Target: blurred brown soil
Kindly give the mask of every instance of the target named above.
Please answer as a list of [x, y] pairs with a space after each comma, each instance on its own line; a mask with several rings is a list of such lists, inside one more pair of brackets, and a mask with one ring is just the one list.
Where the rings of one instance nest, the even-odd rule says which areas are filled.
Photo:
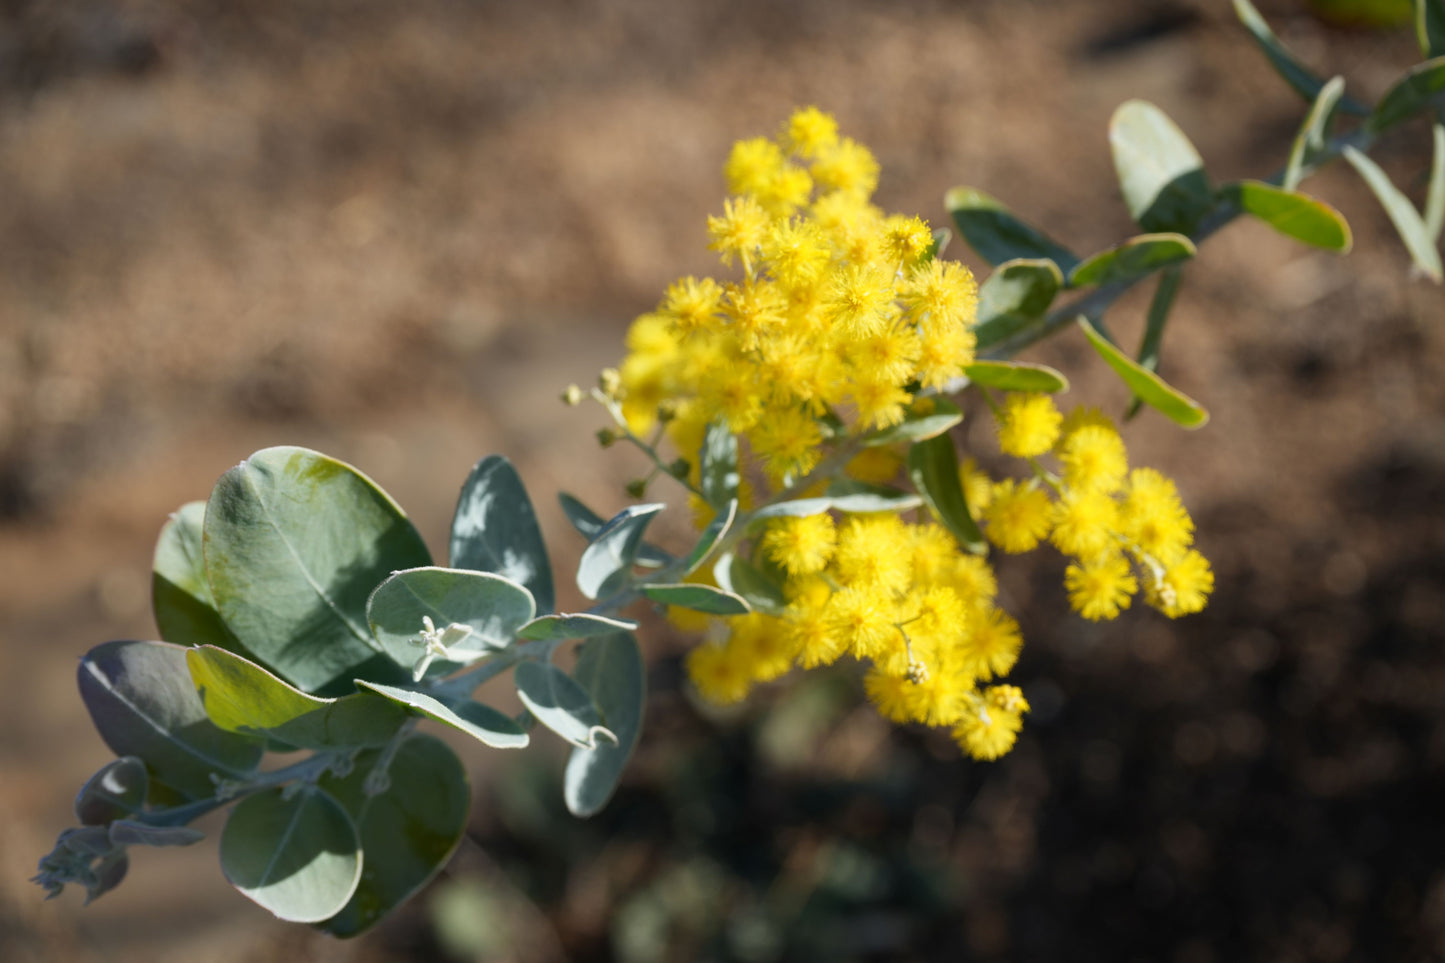
[[[125, 886], [85, 911], [73, 896], [45, 905], [25, 879], [68, 819], [71, 793], [107, 757], [72, 685], [76, 657], [103, 639], [152, 636], [147, 583], [152, 542], [167, 514], [256, 448], [281, 443], [314, 446], [361, 466], [407, 506], [432, 546], [441, 547], [457, 486], [480, 455], [502, 451], [521, 465], [565, 573], [576, 545], [549, 496], [562, 487], [612, 509], [637, 462], [594, 450], [595, 413], [564, 410], [555, 394], [618, 357], [625, 325], [679, 275], [712, 271], [703, 218], [721, 207], [720, 163], [733, 139], [772, 131], [794, 105], [818, 103], [882, 160], [881, 204], [943, 224], [942, 193], [960, 183], [984, 188], [1079, 251], [1094, 251], [1128, 234], [1104, 135], [1111, 110], [1129, 96], [1154, 100], [1192, 136], [1216, 179], [1263, 175], [1281, 165], [1302, 107], [1266, 67], [1222, 2], [983, 0], [979, 2], [450, 2], [12, 2], [0, 18], [0, 569], [0, 956], [7, 960], [388, 959], [385, 941], [338, 944], [274, 922], [224, 885], [212, 850], [141, 853]], [[1346, 213], [1356, 246], [1346, 259], [1308, 251], [1255, 226], [1238, 224], [1207, 244], [1188, 274], [1167, 344], [1165, 374], [1212, 410], [1209, 428], [1189, 435], [1147, 413], [1127, 432], [1133, 456], [1177, 476], [1220, 577], [1215, 622], [1170, 624], [1143, 612], [1102, 628], [1028, 614], [1035, 590], [1058, 594], [1055, 570], [1002, 561], [1027, 633], [1063, 694], [1108, 679], [1126, 705], [1181, 707], [1160, 751], [1198, 769], [1231, 754], [1273, 766], [1302, 798], [1361, 797], [1413, 785], [1441, 800], [1445, 513], [1445, 297], [1408, 276], [1406, 255], [1364, 189], [1335, 169], [1305, 185]], [[1373, 98], [1414, 55], [1407, 35], [1333, 32], [1285, 2], [1261, 5], [1299, 51]], [[1365, 866], [1361, 887], [1388, 887], [1411, 960], [1445, 952], [1445, 874], [1437, 848], [1433, 871]], [[1360, 933], [1302, 915], [1259, 937], [1259, 959], [1358, 959]], [[1124, 397], [1077, 337], [1069, 333], [1035, 352], [1074, 378], [1073, 398], [1119, 410]], [[979, 958], [1009, 958], [1008, 880], [982, 894], [967, 944]], [[1426, 140], [1416, 131], [1392, 139], [1379, 158], [1418, 197]], [[1117, 779], [1117, 744], [1079, 747], [1088, 779]], [[1007, 837], [959, 817], [975, 860], [994, 860]], [[1212, 840], [1191, 822], [1169, 836], [1185, 864]], [[1136, 338], [1145, 301], [1131, 296], [1111, 318], [1117, 334]], [[1045, 725], [1027, 739], [1018, 767], [1067, 735]], [[1047, 850], [1011, 854], [1017, 875], [1049, 863]], [[1002, 764], [993, 791], [1007, 795], [1019, 771]], [[1117, 712], [1120, 745], [1140, 718]], [[1323, 717], [1344, 727], [1328, 739], [1314, 724]]]

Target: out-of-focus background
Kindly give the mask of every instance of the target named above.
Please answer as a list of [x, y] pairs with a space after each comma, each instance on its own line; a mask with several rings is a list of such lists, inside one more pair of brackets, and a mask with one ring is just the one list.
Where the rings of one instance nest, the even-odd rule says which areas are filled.
[[[357, 464], [393, 493], [440, 548], [458, 486], [477, 457], [502, 451], [521, 466], [564, 578], [580, 547], [550, 498], [566, 487], [603, 510], [619, 508], [636, 460], [592, 443], [598, 412], [562, 408], [556, 393], [619, 357], [624, 326], [679, 275], [714, 271], [703, 224], [724, 199], [719, 167], [733, 139], [773, 132], [795, 105], [819, 104], [882, 160], [881, 205], [944, 224], [943, 192], [960, 183], [986, 189], [1082, 253], [1128, 235], [1104, 133], [1112, 109], [1130, 96], [1152, 99], [1193, 138], [1216, 181], [1278, 169], [1304, 108], [1268, 67], [1222, 0], [813, 0], [809, 2], [228, 0], [7, 0], [0, 7], [0, 951], [3, 960], [795, 960], [1426, 961], [1445, 955], [1445, 295], [1415, 280], [1385, 217], [1347, 171], [1332, 169], [1304, 186], [1343, 210], [1355, 230], [1355, 252], [1337, 259], [1240, 222], [1209, 242], [1189, 271], [1166, 345], [1164, 373], [1213, 412], [1207, 429], [1187, 434], [1147, 412], [1126, 430], [1133, 458], [1176, 476], [1219, 577], [1209, 610], [1174, 624], [1146, 609], [1097, 627], [1066, 614], [1057, 557], [1000, 560], [1005, 592], [1028, 641], [1015, 675], [1035, 709], [1016, 751], [997, 765], [966, 762], [944, 737], [892, 728], [861, 704], [847, 671], [792, 679], [726, 714], [702, 712], [679, 684], [683, 640], [650, 622], [651, 714], [636, 763], [608, 812], [584, 824], [563, 815], [557, 791], [561, 752], [467, 753], [476, 796], [470, 838], [438, 884], [369, 936], [347, 944], [274, 921], [223, 883], [210, 839], [192, 850], [139, 852], [124, 886], [84, 910], [74, 892], [48, 904], [26, 879], [70, 818], [71, 794], [108, 757], [73, 687], [75, 660], [93, 643], [155, 634], [148, 608], [150, 551], [165, 516], [257, 447], [311, 445]], [[1409, 32], [1341, 24], [1360, 3], [1269, 0], [1259, 5], [1300, 56], [1372, 100], [1418, 55]], [[1120, 412], [1126, 397], [1074, 331], [1032, 354], [1069, 372], [1073, 398]], [[1394, 135], [1376, 156], [1418, 201], [1429, 150], [1424, 131]], [[1138, 336], [1144, 302], [1132, 296], [1110, 318], [1127, 342]], [[982, 418], [967, 439], [992, 452]]]

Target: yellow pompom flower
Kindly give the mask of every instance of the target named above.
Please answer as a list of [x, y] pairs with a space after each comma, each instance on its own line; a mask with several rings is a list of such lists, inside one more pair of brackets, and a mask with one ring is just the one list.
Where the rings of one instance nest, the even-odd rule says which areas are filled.
[[888, 594], [904, 591], [912, 578], [910, 537], [906, 527], [895, 513], [851, 516], [840, 526], [834, 562], [840, 581], [847, 585], [876, 589]]
[[883, 325], [855, 342], [855, 348], [851, 356], [854, 364], [862, 370], [868, 380], [902, 385], [912, 378], [920, 351], [919, 339], [915, 330], [910, 326], [895, 322]]
[[750, 672], [729, 646], [712, 643], [706, 643], [696, 647], [688, 653], [685, 664], [691, 682], [705, 700], [720, 705], [736, 703], [746, 696], [751, 685]]
[[830, 515], [823, 513], [804, 517], [784, 517], [770, 522], [761, 542], [761, 547], [768, 557], [792, 576], [808, 575], [821, 572], [831, 560], [837, 543], [836, 525]]
[[1020, 690], [1016, 686], [1001, 685], [990, 687], [982, 693], [974, 694], [953, 732], [954, 737], [972, 758], [985, 761], [995, 760], [1010, 751], [1022, 726], [1022, 715], [1029, 707]]
[[823, 233], [814, 222], [799, 217], [775, 224], [765, 236], [761, 248], [761, 253], [774, 277], [789, 289], [810, 287], [819, 281], [831, 258], [831, 253]]
[[1081, 616], [1092, 621], [1115, 619], [1130, 604], [1133, 594], [1138, 590], [1138, 583], [1125, 556], [1115, 554], [1100, 557], [1078, 564], [1071, 564], [1066, 569], [1064, 583], [1072, 606]]
[[1024, 458], [1042, 455], [1051, 449], [1058, 437], [1062, 418], [1049, 395], [1035, 392], [1025, 393], [1011, 392], [1006, 395], [998, 413], [997, 426], [1000, 449], [1006, 454]]
[[750, 435], [753, 452], [763, 460], [769, 479], [778, 484], [804, 476], [816, 466], [821, 456], [822, 433], [815, 419], [802, 409], [792, 408], [771, 409], [760, 419]]
[[1161, 580], [1150, 585], [1147, 601], [1172, 619], [1200, 611], [1205, 607], [1208, 597], [1214, 586], [1214, 576], [1208, 561], [1197, 551], [1190, 548], [1164, 570]]
[[874, 380], [859, 380], [852, 385], [852, 399], [858, 415], [858, 421], [865, 428], [887, 428], [902, 422], [912, 397], [907, 391], [890, 382]]
[[1052, 522], [1052, 504], [1047, 494], [1035, 484], [1018, 482], [1012, 479], [1006, 479], [993, 486], [989, 502], [982, 515], [985, 536], [1005, 552], [1015, 554], [1033, 550], [1049, 533]]
[[753, 682], [771, 681], [784, 675], [792, 668], [797, 651], [797, 642], [784, 624], [775, 618], [757, 613], [731, 618], [732, 636], [727, 644], [735, 660], [744, 667]]
[[689, 276], [676, 282], [668, 288], [658, 313], [669, 320], [680, 334], [686, 335], [705, 330], [714, 323], [722, 302], [723, 290], [712, 278], [699, 279]]
[[910, 266], [921, 260], [931, 248], [933, 243], [933, 234], [927, 223], [917, 216], [909, 217], [895, 215], [886, 219], [884, 227], [884, 250], [891, 263], [900, 266]]
[[917, 367], [919, 381], [925, 387], [941, 389], [951, 380], [960, 376], [964, 366], [973, 363], [977, 337], [961, 325], [930, 322], [919, 327], [920, 345]]
[[905, 675], [887, 673], [874, 665], [864, 677], [864, 687], [866, 696], [884, 718], [895, 723], [904, 724], [916, 721], [909, 691], [913, 685]]
[[807, 203], [813, 189], [813, 180], [806, 169], [786, 164], [777, 170], [754, 194], [761, 206], [775, 217], [786, 217]]
[[782, 138], [791, 153], [804, 158], [810, 158], [835, 147], [838, 143], [838, 125], [833, 117], [813, 106], [795, 110], [785, 126]]
[[893, 300], [892, 288], [887, 274], [873, 262], [850, 262], [843, 265], [832, 274], [823, 301], [824, 315], [829, 324], [840, 329], [849, 336], [867, 336], [881, 328], [887, 319]]
[[978, 295], [977, 282], [969, 269], [963, 264], [935, 259], [911, 269], [900, 291], [900, 299], [905, 306], [911, 319], [918, 323], [970, 328], [976, 320]]
[[895, 624], [894, 605], [889, 598], [874, 588], [852, 586], [834, 594], [830, 599], [826, 608], [836, 630], [846, 641], [849, 648], [858, 659], [884, 655], [899, 636]]
[[1143, 468], [1130, 471], [1127, 489], [1121, 508], [1123, 533], [1134, 542], [1138, 549], [1162, 563], [1167, 564], [1184, 552], [1192, 541], [1194, 524], [1182, 504], [1172, 481], [1154, 469]]
[[1113, 493], [1119, 489], [1128, 470], [1126, 449], [1118, 433], [1109, 427], [1094, 424], [1079, 427], [1065, 436], [1059, 446], [1059, 457], [1064, 469], [1063, 478], [1065, 485], [1074, 490]]
[[951, 569], [947, 576], [946, 583], [966, 604], [973, 605], [992, 601], [997, 594], [997, 581], [993, 570], [985, 559], [976, 555], [957, 553], [954, 557]]
[[877, 186], [880, 167], [870, 150], [849, 138], [843, 137], [834, 146], [821, 152], [810, 168], [814, 180], [820, 189], [827, 191], [844, 191], [866, 198], [872, 195]]
[[785, 159], [782, 150], [768, 138], [759, 137], [736, 142], [724, 167], [724, 175], [727, 182], [729, 193], [737, 195], [757, 195], [766, 189], [775, 176], [783, 169]]
[[1087, 560], [1116, 548], [1117, 544], [1115, 533], [1119, 523], [1118, 505], [1110, 495], [1097, 491], [1084, 490], [1068, 492], [1055, 503], [1050, 541], [1063, 553]]
[[958, 554], [957, 545], [953, 535], [939, 525], [930, 522], [910, 526], [910, 557], [912, 562], [913, 580], [916, 585], [925, 587], [943, 584], [953, 571]]
[[710, 249], [718, 251], [724, 264], [731, 264], [734, 257], [738, 257], [747, 269], [753, 262], [757, 251], [767, 234], [771, 223], [769, 216], [753, 198], [745, 196], [729, 199], [724, 202], [724, 213], [721, 217], [709, 216], [707, 224], [710, 238]]
[[1015, 664], [1022, 646], [1022, 640], [1017, 621], [1005, 612], [990, 605], [984, 605], [975, 609], [969, 621], [967, 633], [959, 649], [964, 667], [975, 677], [985, 680], [1007, 674]]

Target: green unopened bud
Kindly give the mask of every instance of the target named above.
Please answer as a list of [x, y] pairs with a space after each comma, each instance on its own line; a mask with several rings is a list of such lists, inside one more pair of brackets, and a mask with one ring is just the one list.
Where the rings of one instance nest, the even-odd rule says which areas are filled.
[[669, 465], [667, 471], [674, 477], [680, 479], [686, 479], [691, 469], [691, 463], [685, 458], [680, 457]]
[[659, 421], [663, 423], [667, 423], [675, 419], [677, 415], [677, 405], [675, 401], [671, 399], [665, 399], [658, 404], [656, 412]]
[[608, 448], [618, 440], [618, 436], [616, 432], [609, 428], [602, 428], [597, 431], [596, 438], [601, 448]]
[[600, 388], [604, 395], [610, 399], [616, 400], [620, 398], [622, 387], [620, 373], [614, 368], [606, 368], [601, 371], [598, 382]]
[[644, 497], [648, 483], [646, 479], [635, 479], [627, 483], [626, 487], [626, 491], [629, 496], [633, 498], [639, 498]]
[[576, 406], [581, 403], [584, 398], [584, 393], [577, 385], [573, 384], [567, 387], [561, 396], [562, 401], [569, 406]]

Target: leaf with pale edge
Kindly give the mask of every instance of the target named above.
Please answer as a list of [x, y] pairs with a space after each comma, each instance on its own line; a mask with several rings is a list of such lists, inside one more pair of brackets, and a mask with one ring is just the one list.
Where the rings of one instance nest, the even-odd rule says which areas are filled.
[[495, 573], [523, 586], [532, 594], [539, 612], [551, 612], [555, 608], [553, 578], [545, 546], [532, 503], [514, 466], [503, 456], [491, 455], [477, 463], [463, 486], [453, 520], [450, 539], [450, 566], [455, 569], [468, 569]]
[[602, 808], [614, 792], [620, 775], [639, 738], [645, 703], [645, 671], [638, 643], [630, 632], [590, 639], [584, 643], [573, 676], [590, 697], [600, 713], [602, 721], [617, 738], [616, 745], [600, 742], [592, 749], [574, 748], [566, 766], [564, 781], [564, 798], [569, 811], [578, 816], [590, 816]]
[[1155, 373], [1146, 369], [1122, 353], [1112, 344], [1082, 315], [1077, 322], [1095, 350], [1116, 373], [1131, 391], [1143, 401], [1183, 427], [1192, 429], [1201, 427], [1208, 422], [1208, 414], [1199, 404], [1169, 385]]

